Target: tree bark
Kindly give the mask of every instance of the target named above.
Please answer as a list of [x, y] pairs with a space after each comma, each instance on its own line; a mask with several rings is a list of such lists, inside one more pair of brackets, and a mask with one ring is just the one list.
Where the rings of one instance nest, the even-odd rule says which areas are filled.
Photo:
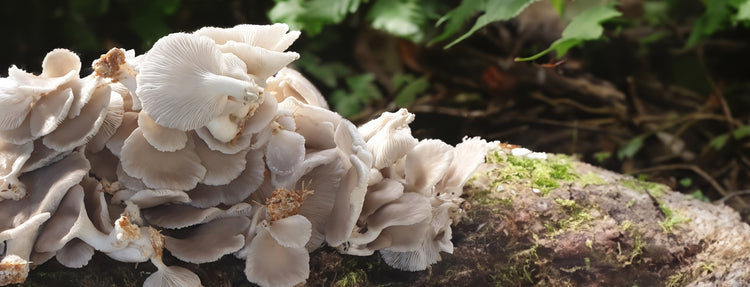
[[[750, 282], [750, 226], [742, 222], [737, 212], [726, 206], [704, 202], [670, 190], [665, 186], [614, 173], [562, 156], [549, 156], [545, 160], [511, 155], [510, 149], [502, 147], [488, 154], [488, 163], [482, 165], [465, 189], [465, 196], [471, 206], [461, 223], [453, 227], [454, 254], [443, 254], [442, 261], [421, 272], [406, 272], [390, 268], [377, 255], [362, 257], [341, 255], [331, 248], [323, 248], [311, 254], [311, 273], [306, 285], [313, 286], [747, 286]], [[25, 286], [48, 286], [59, 284], [86, 286], [140, 286], [145, 278], [157, 269], [149, 263], [136, 265], [116, 262], [99, 254], [83, 269], [65, 269], [53, 259], [32, 271]], [[201, 277], [204, 286], [253, 286], [244, 277], [244, 262], [226, 255], [218, 262], [198, 265], [181, 263]], [[166, 264], [181, 264], [168, 258]]]

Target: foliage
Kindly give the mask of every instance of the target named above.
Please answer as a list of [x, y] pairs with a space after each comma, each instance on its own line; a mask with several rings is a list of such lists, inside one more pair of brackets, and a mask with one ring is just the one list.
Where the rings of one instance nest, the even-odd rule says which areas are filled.
[[592, 7], [584, 11], [575, 17], [572, 22], [568, 25], [562, 33], [562, 37], [556, 41], [552, 43], [550, 47], [532, 56], [524, 58], [517, 58], [516, 61], [525, 61], [534, 60], [552, 51], [556, 52], [557, 57], [562, 57], [571, 48], [589, 40], [595, 40], [601, 38], [604, 30], [601, 24], [605, 21], [621, 15], [615, 8], [613, 2], [607, 5]]

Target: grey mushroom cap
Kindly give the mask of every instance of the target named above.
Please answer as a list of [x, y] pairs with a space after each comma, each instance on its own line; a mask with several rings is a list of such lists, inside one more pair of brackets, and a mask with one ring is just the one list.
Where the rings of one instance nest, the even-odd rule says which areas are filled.
[[250, 226], [250, 219], [245, 216], [237, 216], [217, 219], [210, 222], [199, 225], [186, 236], [181, 238], [165, 236], [165, 247], [170, 251], [172, 255], [183, 261], [197, 264], [211, 262], [215, 261], [226, 255], [239, 250], [245, 245], [245, 238], [244, 234]]
[[143, 135], [140, 128], [136, 128], [132, 133], [125, 141], [120, 154], [121, 162], [123, 170], [129, 175], [142, 180], [144, 184], [150, 188], [155, 189], [189, 190], [195, 187], [200, 180], [205, 176], [206, 170], [200, 163], [200, 159], [194, 151], [194, 144], [192, 140], [188, 140], [186, 147], [180, 150], [173, 152], [163, 152], [159, 151], [149, 144]]
[[141, 213], [150, 224], [171, 229], [178, 229], [208, 222], [221, 218], [241, 216], [250, 216], [252, 209], [252, 205], [245, 203], [239, 203], [226, 209], [216, 208], [218, 207], [199, 208], [188, 205], [176, 204], [161, 206], [157, 208], [143, 209]]
[[206, 173], [204, 177], [201, 181], [202, 184], [211, 185], [223, 185], [228, 184], [238, 177], [246, 167], [246, 154], [248, 150], [241, 151], [235, 154], [227, 154], [220, 152], [211, 150], [207, 145], [197, 137], [194, 137], [195, 147], [195, 151], [201, 161], [201, 164], [206, 168]]
[[310, 235], [310, 223], [303, 216], [295, 215], [269, 224], [264, 220], [257, 229], [257, 234], [249, 244], [246, 260], [245, 274], [248, 280], [261, 286], [294, 286], [305, 281], [309, 274], [309, 255], [304, 246]]
[[113, 135], [108, 140], [105, 145], [115, 156], [119, 157], [123, 145], [125, 141], [130, 135], [138, 126], [137, 122], [138, 116], [138, 112], [124, 112], [121, 124]]
[[104, 149], [110, 138], [115, 134], [122, 123], [125, 112], [123, 98], [119, 93], [114, 92], [110, 94], [110, 101], [107, 107], [107, 112], [103, 122], [99, 130], [88, 142], [86, 147], [88, 151], [96, 153]]
[[187, 192], [191, 200], [189, 204], [196, 207], [205, 208], [221, 204], [228, 205], [234, 205], [244, 200], [254, 192], [263, 183], [264, 177], [265, 167], [263, 159], [263, 151], [259, 150], [249, 150], [245, 157], [246, 164], [242, 173], [226, 185], [220, 185], [216, 186], [212, 185], [199, 184], [193, 189]]
[[107, 113], [107, 107], [109, 103], [111, 91], [107, 85], [96, 89], [91, 98], [81, 110], [79, 115], [73, 118], [68, 119], [63, 122], [52, 132], [43, 137], [43, 142], [46, 146], [56, 150], [62, 151], [69, 150], [84, 144], [97, 133], [102, 124]]

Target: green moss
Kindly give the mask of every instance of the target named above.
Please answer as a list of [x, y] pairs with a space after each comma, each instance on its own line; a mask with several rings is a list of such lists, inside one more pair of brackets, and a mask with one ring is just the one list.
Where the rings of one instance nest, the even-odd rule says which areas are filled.
[[685, 276], [683, 273], [679, 273], [671, 276], [667, 279], [666, 285], [667, 287], [671, 287], [682, 286], [684, 282]]
[[579, 183], [585, 186], [586, 185], [599, 185], [606, 184], [606, 182], [601, 176], [594, 172], [588, 172], [580, 176]]
[[[488, 163], [498, 163], [500, 167], [489, 172], [487, 176], [494, 181], [490, 184], [491, 190], [503, 191], [500, 187], [506, 184], [526, 186], [530, 189], [537, 189], [545, 195], [551, 191], [561, 186], [562, 183], [568, 183], [580, 180], [581, 178], [575, 171], [572, 159], [563, 155], [549, 155], [547, 159], [539, 159], [508, 155], [499, 151], [495, 150], [488, 155]], [[588, 182], [597, 180], [590, 176], [584, 180]]]
[[359, 286], [367, 282], [367, 273], [363, 270], [358, 270], [356, 271], [351, 271], [346, 274], [340, 279], [335, 282], [335, 286], [344, 287]]
[[658, 199], [662, 197], [669, 189], [668, 187], [662, 184], [635, 179], [629, 178], [631, 179], [626, 179], [619, 182], [624, 186], [636, 191], [644, 191], [649, 193], [653, 197]]
[[540, 245], [536, 244], [529, 248], [522, 250], [511, 255], [507, 263], [499, 263], [494, 265], [494, 269], [490, 276], [494, 286], [505, 286], [510, 285], [515, 286], [520, 284], [532, 284], [536, 283], [534, 274], [537, 270], [536, 261], [538, 258], [537, 250]]
[[545, 223], [546, 230], [553, 236], [572, 229], [578, 229], [586, 223], [593, 219], [593, 218], [584, 206], [578, 206], [574, 200], [567, 200], [558, 198], [554, 200], [568, 216], [560, 220]]
[[680, 223], [687, 222], [688, 220], [682, 217], [676, 212], [667, 207], [663, 202], [659, 201], [659, 205], [661, 209], [665, 216], [665, 220], [660, 223], [660, 225], [665, 233], [671, 233], [676, 225]]

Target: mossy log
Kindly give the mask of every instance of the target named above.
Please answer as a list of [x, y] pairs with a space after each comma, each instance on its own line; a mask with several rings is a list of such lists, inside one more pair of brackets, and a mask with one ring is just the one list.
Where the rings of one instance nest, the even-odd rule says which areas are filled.
[[[443, 254], [442, 261], [421, 272], [406, 272], [390, 268], [377, 255], [362, 257], [341, 255], [331, 248], [323, 248], [311, 254], [311, 274], [306, 284], [310, 286], [747, 286], [750, 282], [750, 226], [742, 222], [738, 214], [727, 206], [708, 203], [670, 190], [665, 186], [610, 172], [561, 155], [513, 156], [506, 145], [490, 152], [487, 163], [480, 168], [465, 189], [465, 195], [471, 206], [461, 223], [453, 227], [454, 254]], [[116, 262], [98, 253], [90, 264], [80, 269], [65, 269], [53, 259], [32, 271], [24, 286], [140, 286], [147, 276], [157, 269], [149, 263], [129, 264]], [[181, 264], [198, 274], [205, 286], [253, 286], [244, 278], [244, 262], [226, 255], [220, 261], [209, 264]], [[180, 264], [175, 259], [166, 258], [167, 264]]]

